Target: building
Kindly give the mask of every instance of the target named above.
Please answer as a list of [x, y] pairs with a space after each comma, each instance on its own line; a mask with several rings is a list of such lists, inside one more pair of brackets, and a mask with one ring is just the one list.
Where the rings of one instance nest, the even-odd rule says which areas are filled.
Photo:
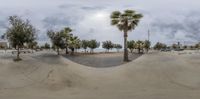
[[8, 48], [9, 45], [7, 41], [3, 40], [0, 40], [0, 49], [3, 49]]

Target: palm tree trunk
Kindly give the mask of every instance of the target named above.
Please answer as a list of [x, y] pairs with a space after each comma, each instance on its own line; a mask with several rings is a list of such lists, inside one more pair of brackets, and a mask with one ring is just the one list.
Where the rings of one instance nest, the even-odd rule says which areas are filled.
[[127, 32], [124, 32], [124, 62], [128, 62], [129, 61], [128, 56], [127, 41], [127, 35], [128, 37]]

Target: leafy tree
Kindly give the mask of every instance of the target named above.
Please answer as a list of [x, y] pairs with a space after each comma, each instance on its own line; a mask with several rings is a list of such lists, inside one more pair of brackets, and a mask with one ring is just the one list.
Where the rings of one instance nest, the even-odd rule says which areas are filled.
[[186, 45], [184, 45], [183, 48], [186, 49], [189, 47]]
[[22, 20], [20, 17], [16, 16], [10, 16], [9, 18], [9, 22], [10, 24], [6, 32], [7, 37], [10, 43], [13, 47], [17, 49], [17, 59], [15, 60], [21, 60], [20, 55], [19, 57], [20, 53], [20, 49], [23, 48], [25, 43], [27, 43], [27, 44], [35, 41], [36, 37], [36, 30], [30, 22], [29, 20]]
[[154, 46], [155, 51], [156, 50], [159, 50], [167, 48], [167, 45], [163, 43], [157, 42]]
[[192, 45], [190, 47], [191, 51], [192, 50], [196, 47]]
[[145, 40], [144, 43], [144, 47], [146, 50], [148, 54], [149, 48], [150, 50], [151, 42], [149, 40]]
[[32, 53], [33, 53], [33, 49], [35, 49], [36, 48], [38, 43], [36, 41], [28, 43], [28, 48], [32, 49]]
[[179, 48], [178, 47], [178, 45], [176, 44], [172, 44], [172, 48], [175, 49]]
[[[143, 53], [144, 43], [143, 41], [139, 40], [136, 42], [136, 48], [138, 49], [138, 53], [142, 53]], [[142, 49], [142, 52], [141, 51]]]
[[46, 49], [50, 49], [50, 44], [46, 43], [44, 45], [45, 50]]
[[131, 52], [132, 53], [136, 46], [135, 42], [136, 41], [132, 40], [127, 42], [127, 46], [128, 48]]
[[118, 44], [114, 44], [114, 48], [118, 50], [117, 51], [118, 53], [121, 48], [122, 50], [122, 45]]
[[81, 46], [85, 51], [86, 54], [86, 51], [89, 45], [89, 41], [87, 40], [82, 40], [81, 42]]
[[135, 13], [137, 12], [133, 10], [125, 10], [124, 13], [118, 12], [120, 11], [115, 11], [111, 14], [110, 19], [111, 17], [111, 25], [113, 25], [117, 26], [117, 27], [119, 30], [124, 32], [124, 61], [129, 61], [128, 56], [127, 43], [128, 31], [130, 31], [134, 29], [135, 29], [135, 28], [138, 24], [140, 20], [143, 16], [142, 14]]
[[196, 44], [195, 43], [195, 48], [198, 49], [200, 49], [200, 42]]
[[91, 50], [90, 52], [93, 53], [94, 51], [94, 49], [98, 48], [100, 45], [100, 43], [95, 40], [90, 40], [88, 46]]
[[3, 36], [2, 34], [0, 38], [2, 39], [6, 39], [6, 34], [3, 34]]
[[114, 44], [110, 41], [104, 41], [102, 47], [108, 51], [108, 53], [110, 49], [114, 48]]
[[65, 44], [65, 42], [64, 37], [63, 37], [61, 32], [57, 32], [52, 30], [48, 30], [47, 33], [48, 37], [50, 38], [53, 45], [53, 47], [54, 45], [57, 51], [58, 56], [60, 54], [59, 50], [60, 48], [64, 48]]
[[53, 43], [51, 47], [55, 52], [56, 48], [56, 47]]

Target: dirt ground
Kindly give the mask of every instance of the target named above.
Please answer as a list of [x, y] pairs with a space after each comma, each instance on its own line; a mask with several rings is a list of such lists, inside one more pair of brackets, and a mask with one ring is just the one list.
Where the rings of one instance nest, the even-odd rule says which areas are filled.
[[175, 52], [166, 52], [160, 53], [160, 52], [142, 55], [142, 56], [126, 64], [114, 67], [100, 68], [95, 68], [81, 65], [67, 59], [61, 56], [57, 56], [56, 53], [50, 52], [41, 52], [31, 55], [22, 55], [23, 61], [17, 62], [13, 62], [12, 58], [15, 56], [8, 54], [0, 54], [0, 99], [199, 99], [200, 97], [200, 55], [199, 53], [179, 54]]

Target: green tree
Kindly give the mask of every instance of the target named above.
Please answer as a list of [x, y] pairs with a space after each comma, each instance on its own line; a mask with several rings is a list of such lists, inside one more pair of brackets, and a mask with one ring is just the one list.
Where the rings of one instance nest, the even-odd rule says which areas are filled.
[[135, 49], [136, 45], [134, 40], [130, 40], [132, 41], [128, 41], [127, 44], [128, 49], [131, 51], [132, 54], [134, 49]]
[[167, 45], [163, 43], [157, 42], [154, 46], [155, 51], [156, 50], [159, 50], [167, 48]]
[[[143, 41], [139, 40], [136, 42], [136, 48], [138, 49], [138, 53], [142, 53], [143, 53], [144, 43]], [[142, 49], [142, 52], [141, 51]]]
[[138, 24], [140, 20], [143, 16], [142, 14], [135, 13], [137, 12], [133, 10], [125, 10], [124, 13], [118, 12], [120, 11], [115, 11], [111, 14], [110, 19], [111, 17], [111, 25], [113, 25], [117, 26], [119, 30], [124, 32], [124, 61], [129, 61], [128, 56], [127, 43], [128, 31], [130, 31], [134, 29], [135, 29], [135, 28]]
[[98, 48], [100, 45], [100, 43], [95, 40], [90, 40], [88, 46], [90, 48], [90, 52], [93, 53], [94, 51], [94, 49]]
[[146, 50], [148, 54], [149, 48], [150, 50], [151, 42], [149, 40], [145, 40], [144, 43], [144, 47]]
[[118, 53], [121, 48], [122, 50], [122, 45], [118, 44], [114, 44], [114, 48], [118, 50], [117, 51]]
[[45, 50], [46, 49], [50, 49], [50, 44], [46, 43], [44, 45]]
[[23, 48], [25, 43], [27, 43], [27, 44], [32, 42], [35, 41], [36, 37], [36, 30], [30, 22], [29, 20], [24, 20], [17, 16], [10, 16], [9, 18], [9, 22], [10, 24], [6, 32], [7, 37], [10, 43], [13, 47], [17, 49], [17, 59], [15, 60], [21, 60], [20, 55], [19, 57], [20, 53], [20, 49]]
[[183, 48], [186, 49], [189, 47], [186, 45], [184, 45]]
[[61, 35], [63, 38], [65, 42], [65, 44], [66, 54], [70, 53], [68, 51], [69, 41], [72, 34], [71, 35], [72, 29], [69, 27], [67, 27], [65, 28], [64, 29], [60, 31]]
[[198, 44], [195, 44], [195, 48], [198, 49], [200, 49], [200, 43], [196, 43]]
[[81, 46], [85, 51], [85, 53], [88, 52], [86, 51], [89, 45], [89, 41], [87, 40], [82, 40], [81, 42]]
[[38, 43], [35, 41], [28, 43], [28, 49], [29, 47], [32, 51], [33, 54], [33, 49], [35, 49], [36, 48]]
[[48, 30], [47, 33], [48, 37], [51, 39], [52, 45], [56, 48], [58, 56], [59, 55], [60, 55], [59, 49], [62, 48], [64, 48], [65, 44], [65, 41], [63, 37], [61, 32], [57, 32], [52, 30]]
[[102, 48], [106, 49], [109, 53], [110, 48], [111, 49], [114, 48], [114, 44], [110, 41], [106, 41], [102, 42]]
[[178, 49], [178, 44], [172, 44], [172, 48], [174, 49]]

